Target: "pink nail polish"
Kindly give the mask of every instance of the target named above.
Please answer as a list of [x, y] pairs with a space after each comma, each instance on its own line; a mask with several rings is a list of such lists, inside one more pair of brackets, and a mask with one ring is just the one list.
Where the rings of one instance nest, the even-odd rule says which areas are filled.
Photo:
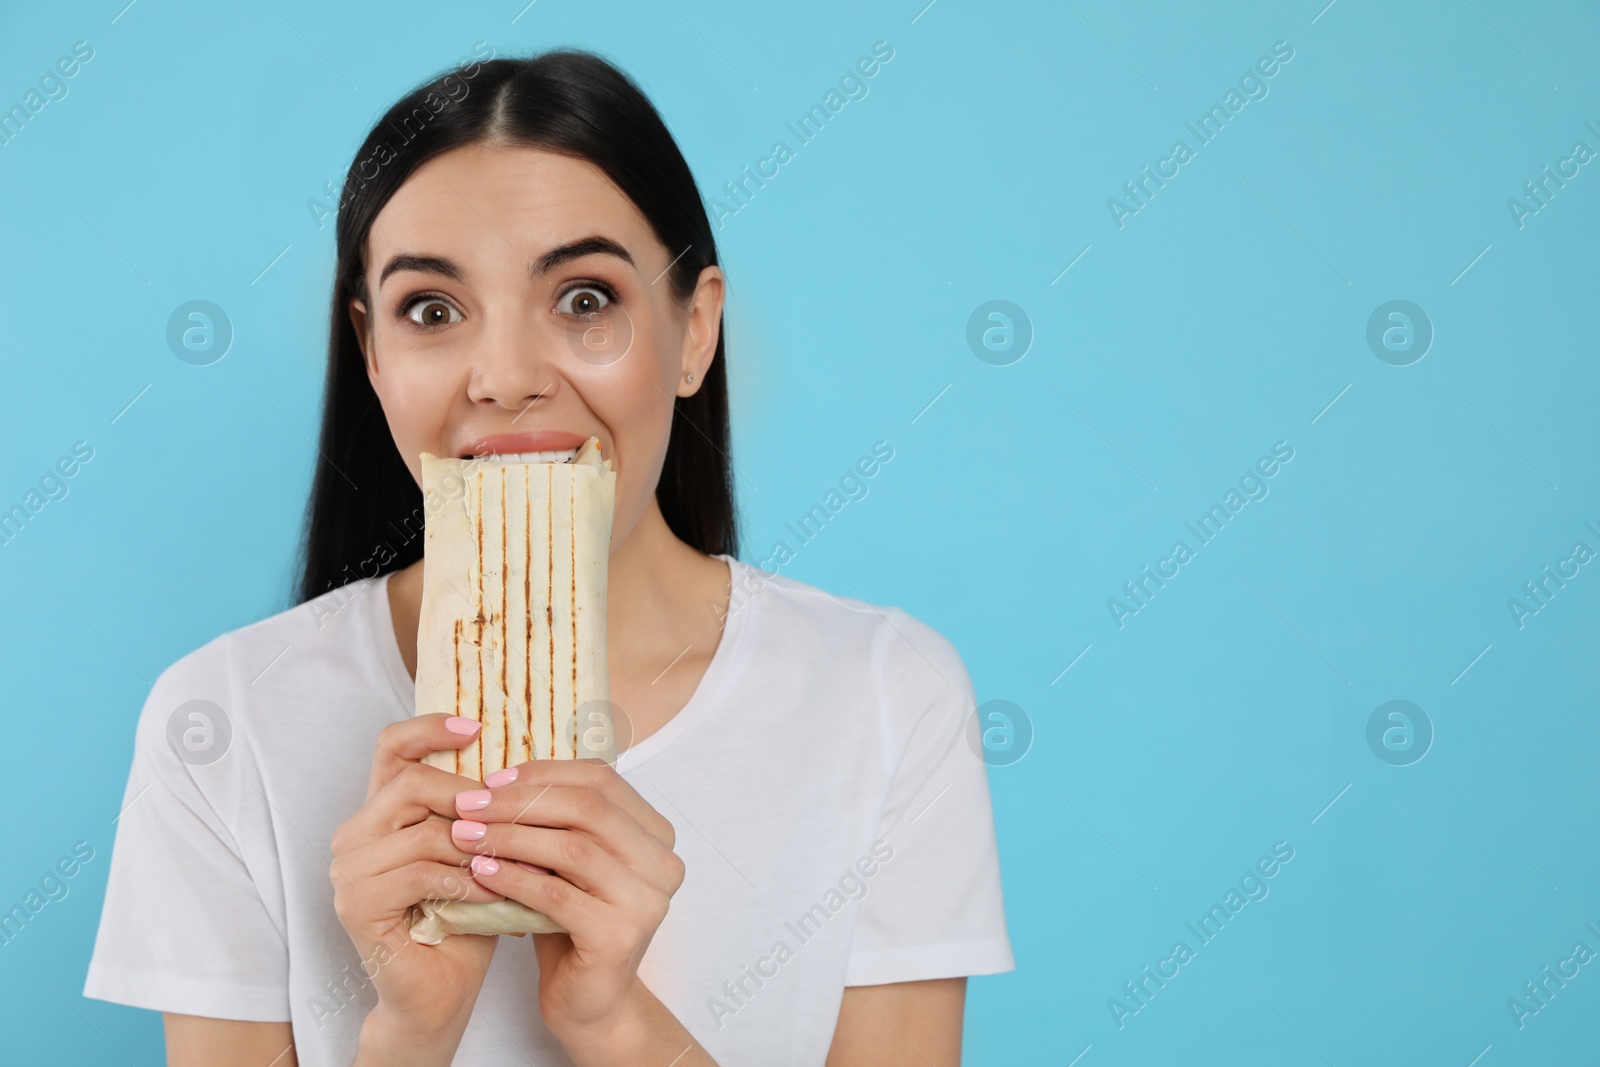
[[470, 735], [476, 733], [481, 727], [481, 723], [475, 720], [458, 716], [452, 716], [447, 719], [445, 724], [447, 729], [454, 733], [462, 735]]
[[492, 875], [498, 872], [499, 866], [498, 862], [487, 856], [478, 855], [473, 858], [470, 865], [475, 874], [484, 875]]
[[481, 839], [485, 836], [487, 828], [485, 823], [462, 819], [453, 821], [451, 831], [453, 838], [463, 841], [476, 841]]
[[467, 790], [456, 793], [456, 804], [459, 811], [476, 811], [487, 807], [492, 799], [492, 794], [487, 790]]
[[493, 772], [484, 779], [485, 785], [492, 788], [509, 784], [517, 779], [518, 772], [516, 767], [511, 767]]

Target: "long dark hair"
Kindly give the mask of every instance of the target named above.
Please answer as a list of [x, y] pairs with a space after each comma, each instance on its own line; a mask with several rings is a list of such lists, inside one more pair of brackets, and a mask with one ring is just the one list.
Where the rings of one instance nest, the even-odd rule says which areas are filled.
[[[682, 251], [668, 273], [673, 297], [687, 303], [703, 267], [719, 263], [712, 229], [689, 167], [652, 103], [622, 71], [593, 53], [567, 49], [467, 63], [426, 82], [397, 102], [369, 132], [345, 178], [336, 224], [337, 261], [330, 312], [330, 341], [318, 455], [297, 565], [296, 604], [355, 580], [403, 568], [422, 557], [423, 498], [389, 433], [347, 310], [352, 297], [372, 307], [365, 290], [365, 245], [378, 213], [412, 172], [432, 157], [464, 145], [487, 142], [533, 147], [589, 161], [607, 175], [638, 208], [665, 249]], [[675, 536], [703, 553], [738, 553], [732, 477], [724, 341], [720, 322], [716, 352], [699, 391], [676, 399], [667, 450], [655, 498]]]

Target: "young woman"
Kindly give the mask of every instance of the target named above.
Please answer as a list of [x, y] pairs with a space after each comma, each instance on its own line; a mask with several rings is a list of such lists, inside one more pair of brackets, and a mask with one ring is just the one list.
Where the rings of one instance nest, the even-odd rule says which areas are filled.
[[[297, 607], [213, 640], [161, 674], [142, 713], [86, 995], [165, 1012], [170, 1065], [828, 1065], [958, 1064], [966, 976], [1011, 970], [985, 767], [965, 738], [974, 715], [970, 680], [950, 643], [903, 611], [839, 598], [737, 560], [722, 317], [726, 284], [705, 210], [687, 165], [657, 113], [632, 81], [595, 55], [566, 51], [474, 62], [415, 89], [374, 126], [350, 170], [341, 206], [325, 411]], [[420, 763], [427, 752], [468, 744], [475, 721], [411, 713], [422, 572], [419, 458], [569, 449], [593, 434], [618, 472], [607, 609], [610, 684], [619, 719], [618, 762], [536, 760], [476, 782]], [[423, 899], [516, 900], [554, 916], [570, 933], [509, 938], [458, 934], [430, 947], [408, 939], [407, 907]], [[861, 459], [864, 476], [893, 451]]]

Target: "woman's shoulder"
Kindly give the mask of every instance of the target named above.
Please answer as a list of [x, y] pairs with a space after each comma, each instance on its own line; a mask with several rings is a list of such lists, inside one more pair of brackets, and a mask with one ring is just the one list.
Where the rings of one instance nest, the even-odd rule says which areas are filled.
[[967, 681], [966, 669], [954, 645], [937, 629], [898, 605], [872, 603], [855, 583], [845, 579], [844, 584], [855, 596], [836, 594], [818, 586], [730, 559], [732, 569], [728, 616], [749, 610], [769, 642], [780, 641], [787, 647], [837, 662], [864, 662], [864, 656], [875, 671], [902, 684], [924, 677], [936, 685]]
[[[250, 623], [223, 632], [176, 659], [159, 674], [151, 690], [152, 697], [163, 696], [166, 703], [193, 695], [193, 699], [229, 700], [246, 693], [264, 695], [278, 689], [281, 679], [317, 674], [305, 669], [312, 664], [350, 663], [372, 649], [372, 623], [376, 599], [385, 595], [382, 577], [359, 580]], [[295, 670], [279, 670], [288, 662]]]

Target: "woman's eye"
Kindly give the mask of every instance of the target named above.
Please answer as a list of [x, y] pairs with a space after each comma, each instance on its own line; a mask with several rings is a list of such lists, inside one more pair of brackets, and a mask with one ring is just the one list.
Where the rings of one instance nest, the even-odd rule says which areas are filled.
[[451, 305], [438, 297], [419, 297], [407, 303], [402, 309], [402, 314], [412, 322], [424, 328], [435, 327], [461, 321], [462, 315]]
[[576, 287], [563, 293], [557, 304], [557, 309], [565, 314], [584, 316], [596, 314], [608, 307], [617, 297], [606, 287], [589, 284]]

